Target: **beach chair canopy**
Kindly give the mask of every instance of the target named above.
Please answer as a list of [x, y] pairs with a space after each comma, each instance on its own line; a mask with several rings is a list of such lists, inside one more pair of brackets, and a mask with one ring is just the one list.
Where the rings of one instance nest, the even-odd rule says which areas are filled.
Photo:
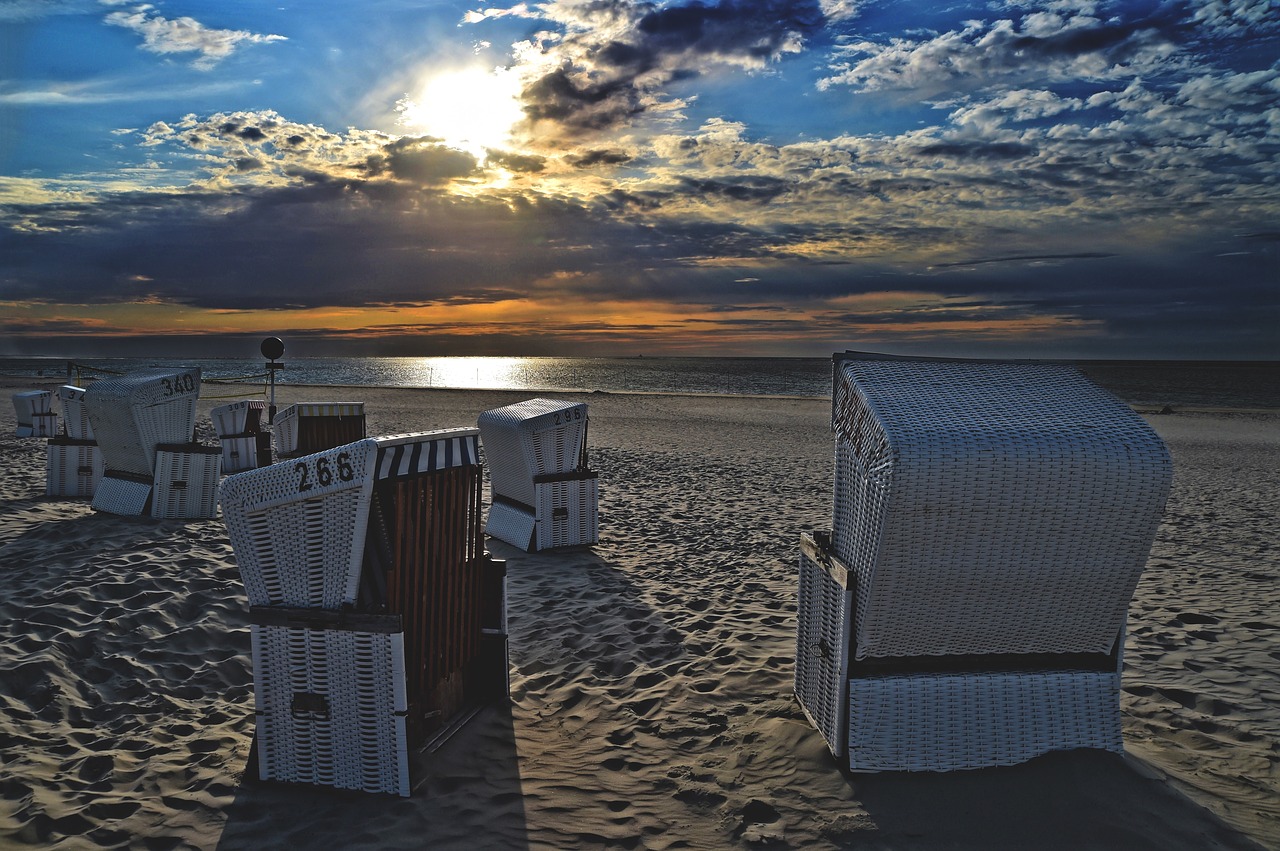
[[586, 438], [589, 408], [586, 404], [550, 399], [536, 398], [508, 406], [480, 413], [478, 422], [494, 492], [529, 506], [535, 505], [537, 500], [534, 489], [534, 477], [568, 473], [586, 468]]
[[1127, 608], [1149, 552], [1171, 483], [1171, 459], [1163, 442], [1135, 412], [1069, 365], [1046, 363], [908, 359], [849, 353], [834, 360], [833, 425], [837, 438], [833, 538], [835, 552], [848, 564], [856, 579], [855, 658], [958, 654], [1110, 652], [1123, 629]]
[[276, 449], [281, 456], [305, 455], [363, 439], [367, 436], [364, 402], [326, 402], [322, 403], [299, 403], [288, 406], [277, 415], [274, 422]]
[[46, 437], [53, 436], [52, 428], [56, 432], [56, 416], [51, 409], [52, 392], [47, 390], [19, 391], [11, 396], [15, 408], [17, 435], [24, 437], [41, 436]]
[[222, 405], [212, 408], [210, 414], [216, 432], [220, 437], [260, 433], [267, 406], [265, 400], [244, 400]]
[[232, 545], [251, 604], [336, 609], [357, 603], [374, 487], [377, 481], [479, 463], [478, 430], [471, 427], [371, 438], [226, 477], [219, 496]]
[[193, 442], [197, 403], [201, 385], [200, 368], [183, 369], [148, 369], [96, 381], [85, 390], [84, 400], [92, 429], [101, 449], [108, 470], [150, 478], [154, 471], [157, 446], [161, 444], [183, 444]]

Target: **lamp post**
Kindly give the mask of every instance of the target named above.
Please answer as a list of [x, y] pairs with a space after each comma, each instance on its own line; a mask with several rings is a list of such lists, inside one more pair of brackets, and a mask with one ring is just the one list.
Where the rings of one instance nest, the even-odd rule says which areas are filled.
[[268, 413], [268, 423], [273, 424], [277, 409], [275, 402], [275, 385], [276, 371], [283, 368], [283, 364], [276, 361], [285, 352], [284, 342], [279, 337], [268, 337], [262, 341], [260, 349], [263, 355], [270, 360], [266, 365], [270, 382], [270, 399]]

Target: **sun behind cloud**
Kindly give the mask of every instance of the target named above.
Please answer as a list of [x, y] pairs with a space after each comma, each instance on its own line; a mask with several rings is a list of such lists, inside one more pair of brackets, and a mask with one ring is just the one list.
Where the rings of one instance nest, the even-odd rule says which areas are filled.
[[477, 67], [468, 67], [435, 74], [425, 81], [415, 96], [404, 98], [398, 105], [402, 123], [408, 128], [437, 137], [452, 145], [482, 156], [486, 149], [503, 147], [510, 141], [513, 128], [524, 116], [519, 99], [520, 81], [514, 73], [501, 69], [488, 70]]

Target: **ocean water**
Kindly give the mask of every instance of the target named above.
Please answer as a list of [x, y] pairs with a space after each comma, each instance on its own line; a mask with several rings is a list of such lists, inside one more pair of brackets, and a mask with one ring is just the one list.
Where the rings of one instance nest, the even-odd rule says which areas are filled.
[[[470, 389], [504, 389], [543, 392], [584, 391], [830, 397], [832, 364], [829, 358], [600, 358], [432, 357], [424, 358], [286, 358], [276, 381], [291, 384]], [[1280, 361], [1256, 362], [1197, 361], [1074, 361], [1088, 376], [1130, 404], [1145, 406], [1182, 406], [1280, 408]], [[205, 380], [266, 381], [265, 359], [96, 359], [73, 361], [45, 358], [0, 358], [0, 374], [15, 377], [69, 377], [74, 382], [156, 366], [200, 366]]]

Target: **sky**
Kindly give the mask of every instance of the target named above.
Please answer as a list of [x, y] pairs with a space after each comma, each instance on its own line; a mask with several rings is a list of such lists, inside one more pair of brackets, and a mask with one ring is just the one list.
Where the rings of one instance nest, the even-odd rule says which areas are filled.
[[291, 355], [825, 356], [848, 349], [955, 356], [1106, 358], [1270, 359], [1280, 357], [1280, 2], [1273, 0], [902, 2], [898, 0], [549, 0], [542, 2], [0, 0], [0, 354], [66, 357], [151, 354], [255, 357], [263, 336], [282, 336]]

